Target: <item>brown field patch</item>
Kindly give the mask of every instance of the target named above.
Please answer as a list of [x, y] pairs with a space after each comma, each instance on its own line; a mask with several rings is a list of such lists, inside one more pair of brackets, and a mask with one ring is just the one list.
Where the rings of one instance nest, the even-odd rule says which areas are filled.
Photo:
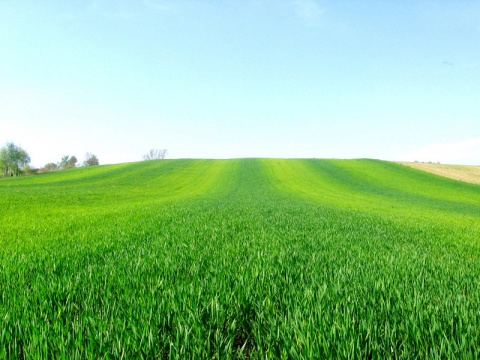
[[471, 183], [480, 184], [480, 166], [458, 165], [437, 164], [433, 163], [411, 162], [399, 162], [400, 164], [431, 173], [445, 177], [457, 180]]

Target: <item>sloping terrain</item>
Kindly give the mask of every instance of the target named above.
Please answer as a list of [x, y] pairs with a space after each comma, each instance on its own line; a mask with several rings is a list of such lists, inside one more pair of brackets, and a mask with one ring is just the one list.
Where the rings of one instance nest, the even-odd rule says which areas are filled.
[[457, 180], [476, 184], [480, 184], [480, 166], [460, 165], [437, 164], [433, 163], [411, 162], [401, 162], [401, 164], [420, 170], [432, 173], [441, 176]]
[[238, 159], [234, 160], [167, 160], [73, 169], [44, 175], [0, 180], [0, 358], [331, 358], [346, 357], [369, 358], [480, 358], [480, 186], [447, 179], [393, 163], [370, 160], [318, 160]]

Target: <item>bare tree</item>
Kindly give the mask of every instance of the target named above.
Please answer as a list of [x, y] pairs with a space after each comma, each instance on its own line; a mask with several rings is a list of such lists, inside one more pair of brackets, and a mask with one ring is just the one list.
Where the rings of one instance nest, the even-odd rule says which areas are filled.
[[167, 153], [167, 149], [151, 149], [147, 154], [143, 156], [144, 161], [145, 160], [149, 160], [164, 159]]

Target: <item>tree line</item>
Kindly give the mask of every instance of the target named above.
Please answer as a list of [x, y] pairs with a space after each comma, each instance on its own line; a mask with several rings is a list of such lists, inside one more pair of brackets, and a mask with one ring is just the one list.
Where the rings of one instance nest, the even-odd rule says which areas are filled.
[[[39, 169], [36, 169], [30, 166], [31, 159], [28, 153], [23, 149], [12, 142], [8, 142], [5, 146], [0, 149], [0, 177], [14, 177], [22, 175], [27, 175], [62, 170], [79, 166], [92, 166], [99, 165], [99, 158], [94, 154], [87, 152], [84, 162], [80, 164], [75, 156], [64, 155], [58, 163], [48, 163], [43, 167]], [[143, 156], [144, 160], [149, 160], [164, 159], [167, 153], [167, 149], [151, 149], [147, 154]]]
[[26, 151], [12, 143], [7, 143], [4, 147], [0, 149], [0, 163], [1, 173], [3, 177], [16, 176], [21, 175], [31, 161], [30, 157]]
[[[11, 142], [8, 142], [5, 146], [0, 149], [0, 177], [14, 177], [22, 175], [28, 175], [53, 171], [66, 169], [78, 166], [78, 159], [74, 156], [65, 155], [58, 163], [49, 163], [39, 169], [34, 168], [30, 166], [31, 159], [27, 151]], [[87, 152], [85, 159], [81, 165], [88, 166], [99, 165], [99, 161], [96, 155]]]

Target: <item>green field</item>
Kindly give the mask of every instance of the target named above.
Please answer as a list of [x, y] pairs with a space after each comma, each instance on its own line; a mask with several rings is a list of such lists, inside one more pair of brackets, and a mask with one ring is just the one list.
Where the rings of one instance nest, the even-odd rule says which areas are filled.
[[61, 358], [65, 359], [136, 358], [209, 359], [242, 358], [283, 359], [344, 358], [374, 359], [393, 358], [480, 358], [480, 185], [458, 182], [392, 163], [372, 160], [308, 160], [240, 159], [236, 160], [168, 160], [79, 168], [27, 177], [0, 180], [0, 359]]

